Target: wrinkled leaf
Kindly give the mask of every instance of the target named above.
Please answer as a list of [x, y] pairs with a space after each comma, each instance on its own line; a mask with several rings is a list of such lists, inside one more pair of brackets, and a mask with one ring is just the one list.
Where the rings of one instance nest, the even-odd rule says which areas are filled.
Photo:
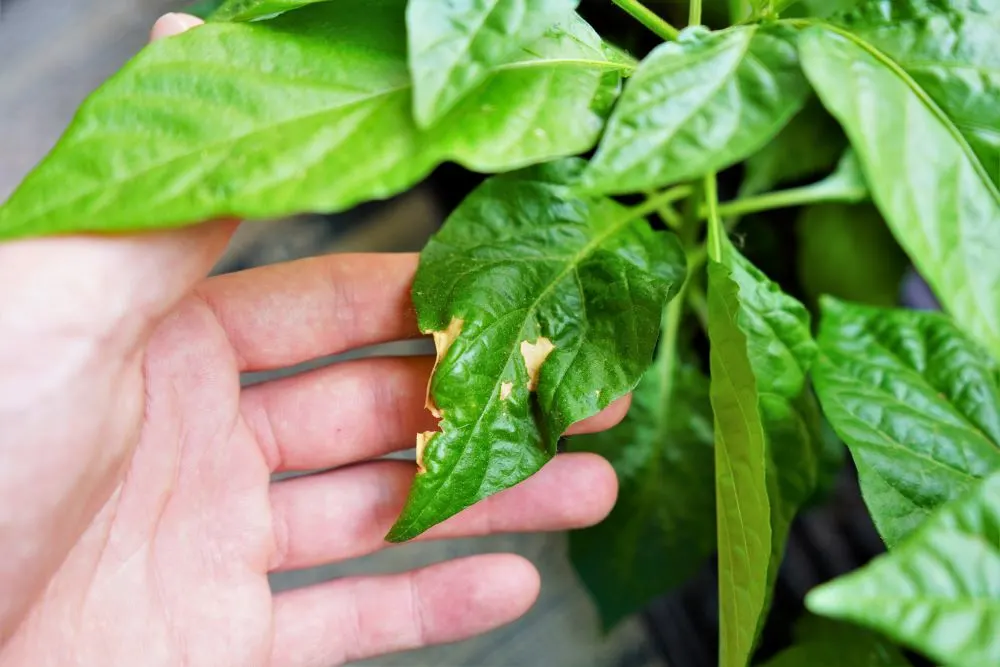
[[958, 322], [986, 345], [994, 355], [1000, 357], [1000, 261], [1000, 194], [951, 118], [930, 101], [925, 91], [885, 56], [859, 38], [825, 27], [812, 27], [802, 33], [800, 44], [804, 68], [827, 108], [840, 120], [857, 152], [874, 200], [904, 249]]
[[605, 628], [611, 628], [620, 620], [644, 607], [650, 601], [689, 579], [713, 552], [716, 544], [712, 417], [708, 379], [696, 368], [678, 358], [673, 348], [660, 349], [657, 359], [634, 392], [629, 413], [620, 425], [606, 432], [572, 438], [569, 445], [573, 451], [592, 451], [605, 457], [614, 465], [619, 481], [618, 499], [610, 515], [599, 525], [570, 533], [570, 556], [579, 575], [596, 600]]
[[821, 175], [834, 169], [848, 145], [839, 125], [813, 97], [810, 102], [760, 151], [751, 156], [746, 162], [744, 179], [740, 189], [741, 196], [749, 196], [770, 190], [777, 186]]
[[439, 433], [422, 435], [417, 448], [421, 468], [402, 514], [388, 536], [391, 541], [406, 541], [478, 501], [514, 485], [536, 472], [554, 455], [558, 439], [572, 423], [596, 413], [634, 388], [652, 359], [663, 305], [682, 285], [686, 264], [678, 240], [670, 233], [655, 233], [638, 214], [606, 198], [575, 199], [569, 184], [578, 178], [584, 162], [568, 160], [489, 180], [466, 199], [424, 249], [412, 292], [421, 331], [435, 334], [439, 359], [430, 384], [430, 409], [442, 416]]
[[685, 31], [679, 41], [662, 44], [645, 59], [628, 82], [585, 177], [585, 188], [602, 193], [622, 193], [644, 191], [688, 179], [737, 163], [761, 148], [775, 136], [804, 104], [809, 91], [798, 62], [793, 31], [784, 25], [745, 26], [711, 34], [698, 29]]
[[963, 667], [984, 667], [1000, 664], [1000, 501], [1000, 471], [976, 485], [961, 497], [944, 506], [895, 550], [878, 558], [864, 568], [814, 590], [807, 596], [806, 603], [813, 612], [854, 622], [878, 630], [948, 666]]
[[406, 65], [403, 0], [337, 0], [290, 12], [275, 20], [249, 23], [213, 23], [150, 46], [86, 102], [65, 137], [0, 211], [0, 237], [71, 231], [123, 230], [175, 226], [224, 217], [267, 219], [305, 211], [341, 211], [367, 200], [389, 197], [415, 184], [442, 161], [452, 159], [476, 171], [501, 171], [586, 150], [597, 140], [603, 112], [617, 90], [617, 73], [607, 71], [602, 43], [590, 27], [577, 17], [546, 35], [487, 80], [431, 131], [419, 132], [412, 121], [411, 88]]
[[966, 337], [947, 318], [937, 313], [878, 309], [824, 300], [820, 336], [821, 356], [812, 373], [826, 415], [850, 449], [858, 469], [863, 495], [879, 533], [892, 548], [944, 503], [964, 493], [1000, 465], [1000, 392], [998, 368], [978, 345]]
[[797, 626], [795, 644], [766, 663], [764, 667], [910, 667], [911, 664], [891, 642], [870, 631], [848, 624], [810, 616]]
[[898, 305], [901, 284], [909, 262], [875, 207], [871, 205], [822, 204], [808, 207], [796, 222], [798, 243], [798, 274], [803, 288], [811, 303], [816, 304], [822, 295], [878, 306], [891, 307]]
[[217, 10], [209, 16], [212, 21], [248, 21], [268, 17], [319, 2], [324, 2], [329, 0], [228, 0], [228, 2], [223, 2]]
[[841, 18], [840, 23], [888, 56], [903, 69], [913, 82], [933, 100], [965, 138], [994, 184], [1000, 184], [1000, 51], [997, 47], [997, 38], [1000, 33], [1000, 12], [981, 3], [956, 0], [895, 0], [891, 2], [869, 2], [861, 4], [858, 11]]
[[406, 15], [410, 69], [414, 85], [414, 115], [419, 127], [427, 128], [443, 118], [460, 100], [492, 74], [497, 67], [509, 61], [519, 50], [535, 41], [559, 20], [568, 18], [579, 0], [452, 0], [444, 3], [439, 0], [409, 0]]
[[715, 457], [718, 528], [722, 667], [744, 666], [750, 658], [768, 607], [792, 519], [800, 506], [810, 498], [816, 484], [819, 442], [813, 436], [818, 412], [806, 384], [806, 373], [817, 351], [810, 335], [808, 312], [725, 242], [722, 263], [709, 262], [709, 335], [711, 346], [711, 396], [715, 417]]

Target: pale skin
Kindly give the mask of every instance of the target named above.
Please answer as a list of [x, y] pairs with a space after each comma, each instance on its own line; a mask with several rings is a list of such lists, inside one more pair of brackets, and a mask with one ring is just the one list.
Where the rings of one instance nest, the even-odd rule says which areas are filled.
[[[371, 656], [467, 638], [509, 622], [527, 611], [539, 593], [539, 577], [530, 562], [511, 554], [479, 555], [397, 575], [349, 578], [272, 596], [266, 577], [271, 572], [331, 563], [376, 552], [403, 502], [416, 469], [411, 463], [371, 460], [412, 446], [415, 434], [435, 427], [423, 404], [431, 358], [384, 358], [347, 362], [296, 377], [240, 390], [239, 373], [277, 368], [375, 343], [418, 336], [408, 290], [418, 261], [414, 255], [341, 255], [318, 258], [206, 279], [237, 225], [216, 221], [178, 231], [114, 237], [68, 237], [0, 243], [0, 666], [5, 667], [90, 666], [325, 667]], [[565, 529], [597, 523], [611, 510], [617, 490], [613, 469], [597, 455], [560, 455], [537, 475], [432, 529], [423, 539]], [[573, 428], [579, 433], [609, 428], [625, 415], [627, 399]], [[167, 15], [153, 29], [154, 40], [198, 26], [191, 16]], [[329, 469], [328, 473], [271, 483], [273, 472]]]

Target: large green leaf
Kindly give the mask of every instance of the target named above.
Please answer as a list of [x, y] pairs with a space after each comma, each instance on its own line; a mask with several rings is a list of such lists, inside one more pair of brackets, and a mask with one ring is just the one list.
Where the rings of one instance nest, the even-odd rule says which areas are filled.
[[793, 645], [766, 663], [763, 667], [911, 667], [911, 664], [891, 642], [870, 631], [849, 624], [808, 616], [796, 628], [796, 639]]
[[902, 280], [909, 263], [876, 208], [870, 204], [851, 205], [845, 204], [825, 204], [808, 207], [796, 222], [796, 235], [799, 241], [797, 260], [798, 272], [803, 289], [813, 305], [817, 304], [820, 296], [826, 295], [876, 306], [890, 307], [898, 305]]
[[319, 2], [323, 2], [328, 0], [230, 0], [222, 3], [209, 18], [214, 21], [248, 21], [271, 16]]
[[[606, 629], [628, 615], [638, 611], [649, 601], [688, 580], [713, 552], [716, 546], [712, 416], [708, 380], [697, 368], [680, 360], [673, 345], [662, 346], [656, 362], [634, 392], [630, 412], [620, 425], [606, 432], [571, 438], [570, 449], [599, 453], [613, 463], [619, 479], [619, 495], [612, 513], [599, 525], [570, 533], [570, 557], [582, 580], [594, 596]], [[671, 303], [670, 308], [680, 307], [680, 300]], [[664, 343], [672, 337], [665, 332]]]
[[718, 528], [722, 660], [722, 667], [742, 667], [749, 661], [769, 603], [791, 522], [800, 506], [809, 499], [815, 488], [820, 444], [816, 436], [819, 414], [806, 382], [806, 373], [817, 352], [810, 335], [808, 313], [802, 305], [784, 293], [726, 242], [721, 263], [709, 262], [709, 335], [711, 346], [711, 397], [715, 418], [715, 456]]
[[814, 590], [807, 596], [806, 603], [813, 612], [858, 623], [880, 631], [948, 666], [961, 667], [986, 667], [1000, 664], [1000, 471], [978, 484], [962, 497], [943, 507], [894, 551], [878, 558], [866, 567]]
[[465, 0], [409, 0], [406, 14], [410, 70], [414, 84], [414, 114], [418, 125], [427, 128], [443, 118], [466, 95], [477, 87], [494, 72], [495, 68], [509, 61], [523, 48], [534, 42], [559, 20], [567, 18], [578, 4], [578, 0]]
[[894, 547], [942, 504], [964, 493], [1000, 465], [1000, 372], [981, 347], [964, 336], [946, 317], [936, 313], [878, 309], [824, 300], [820, 335], [821, 357], [814, 369], [814, 380], [827, 417], [849, 447], [857, 465], [863, 494], [878, 530], [890, 547]]
[[617, 71], [609, 71], [602, 43], [590, 27], [576, 16], [547, 34], [497, 71], [432, 130], [419, 132], [412, 119], [411, 88], [407, 67], [403, 0], [338, 0], [291, 12], [275, 20], [249, 23], [213, 23], [151, 45], [86, 102], [66, 136], [0, 211], [0, 237], [58, 232], [136, 229], [182, 225], [219, 217], [268, 218], [306, 211], [340, 211], [367, 200], [388, 197], [415, 184], [443, 160], [452, 159], [477, 171], [502, 171], [589, 149], [596, 140], [608, 105], [619, 85]]
[[858, 10], [841, 18], [840, 23], [891, 58], [907, 73], [914, 83], [934, 101], [962, 134], [995, 184], [1000, 184], [1000, 51], [997, 47], [997, 38], [1000, 33], [1000, 10], [979, 2], [959, 0], [894, 0], [890, 2], [863, 2]]
[[952, 119], [934, 103], [923, 88], [890, 59], [862, 39], [830, 27], [812, 27], [803, 32], [800, 45], [805, 70], [827, 108], [840, 120], [860, 158], [873, 198], [898, 239], [951, 313], [971, 333], [985, 343], [994, 355], [1000, 357], [1000, 261], [1000, 194]]
[[745, 26], [711, 34], [699, 29], [685, 31], [679, 41], [662, 44], [643, 61], [627, 85], [594, 158], [585, 175], [585, 186], [594, 192], [619, 193], [642, 191], [689, 179], [734, 164], [751, 155], [773, 138], [805, 103], [809, 90], [798, 63], [793, 30], [781, 24]]
[[424, 249], [412, 292], [421, 331], [434, 334], [440, 359], [430, 381], [430, 409], [441, 416], [440, 432], [421, 436], [417, 452], [421, 467], [404, 510], [388, 537], [395, 541], [407, 540], [474, 503], [528, 478], [555, 454], [558, 439], [572, 423], [596, 413], [635, 387], [651, 360], [664, 304], [683, 282], [686, 262], [676, 236], [653, 232], [641, 215], [605, 198], [576, 199], [569, 184], [578, 178], [584, 162], [568, 160], [489, 180], [466, 199]]

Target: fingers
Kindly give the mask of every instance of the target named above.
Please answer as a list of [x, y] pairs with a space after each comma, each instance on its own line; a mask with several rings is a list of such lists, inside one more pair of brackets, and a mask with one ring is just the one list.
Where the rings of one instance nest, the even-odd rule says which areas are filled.
[[279, 368], [363, 346], [419, 336], [409, 291], [417, 265], [417, 256], [413, 254], [352, 254], [320, 257], [253, 269], [210, 279], [199, 288], [198, 294], [212, 309], [226, 332], [241, 362], [242, 372]]
[[[272, 571], [304, 568], [370, 554], [386, 546], [384, 537], [402, 509], [415, 473], [415, 465], [402, 461], [379, 461], [316, 475], [283, 481], [272, 485], [271, 500], [277, 550], [271, 564]], [[554, 531], [589, 526], [601, 521], [612, 509], [618, 492], [615, 472], [606, 460], [592, 453], [559, 454], [535, 475], [518, 485], [486, 499], [428, 531], [420, 539], [460, 538], [508, 532]]]
[[154, 41], [182, 33], [203, 23], [202, 19], [186, 14], [171, 13], [163, 16], [155, 23], [151, 31], [150, 37], [150, 41]]
[[[369, 358], [345, 362], [307, 373], [246, 388], [241, 396], [241, 413], [253, 432], [272, 471], [309, 470], [334, 467], [369, 459], [412, 447], [417, 433], [437, 429], [436, 421], [425, 408], [426, 389], [433, 362], [431, 357]], [[611, 427], [623, 418], [628, 408], [628, 399], [621, 399], [598, 415], [575, 425], [571, 433], [593, 432]]]
[[275, 667], [327, 667], [383, 654], [465, 639], [501, 626], [523, 615], [537, 599], [540, 584], [538, 573], [530, 563], [519, 556], [498, 554], [459, 559], [398, 575], [344, 579], [277, 595], [274, 602], [274, 639], [271, 665]]

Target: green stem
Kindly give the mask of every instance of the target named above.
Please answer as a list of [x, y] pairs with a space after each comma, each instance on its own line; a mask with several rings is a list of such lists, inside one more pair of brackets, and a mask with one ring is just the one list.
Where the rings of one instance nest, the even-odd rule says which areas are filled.
[[673, 389], [674, 370], [676, 366], [678, 333], [684, 310], [685, 292], [690, 279], [688, 278], [680, 291], [667, 306], [663, 314], [661, 348], [658, 353], [658, 370], [661, 380], [661, 395], [663, 399], [659, 405], [668, 405]]
[[687, 287], [686, 295], [687, 303], [699, 321], [703, 329], [707, 332], [708, 326], [708, 313], [707, 298], [702, 288], [693, 284]]
[[[754, 213], [776, 209], [793, 207], [816, 202], [820, 200], [812, 187], [807, 187], [776, 191], [764, 194], [726, 202], [718, 205], [718, 213], [723, 217], [743, 216]], [[707, 215], [707, 211], [702, 211], [702, 216]]]
[[726, 232], [722, 225], [719, 208], [717, 183], [715, 173], [711, 172], [704, 177], [704, 194], [707, 211], [708, 226], [707, 245], [707, 254], [714, 261], [721, 262], [722, 256], [722, 240]]
[[[659, 217], [672, 231], [679, 232], [682, 228], [684, 223], [682, 218], [670, 204], [664, 204], [656, 211]], [[656, 196], [656, 191], [649, 191], [645, 193], [647, 198]]]
[[692, 188], [687, 185], [680, 185], [649, 197], [642, 203], [634, 207], [629, 210], [629, 218], [633, 220], [638, 218], [647, 216], [676, 201], [683, 199], [691, 194]]
[[614, 3], [651, 31], [666, 41], [671, 41], [676, 40], [679, 35], [679, 31], [637, 0], [613, 0]]
[[702, 0], [690, 0], [689, 22], [688, 22], [689, 26], [697, 26], [702, 24]]

